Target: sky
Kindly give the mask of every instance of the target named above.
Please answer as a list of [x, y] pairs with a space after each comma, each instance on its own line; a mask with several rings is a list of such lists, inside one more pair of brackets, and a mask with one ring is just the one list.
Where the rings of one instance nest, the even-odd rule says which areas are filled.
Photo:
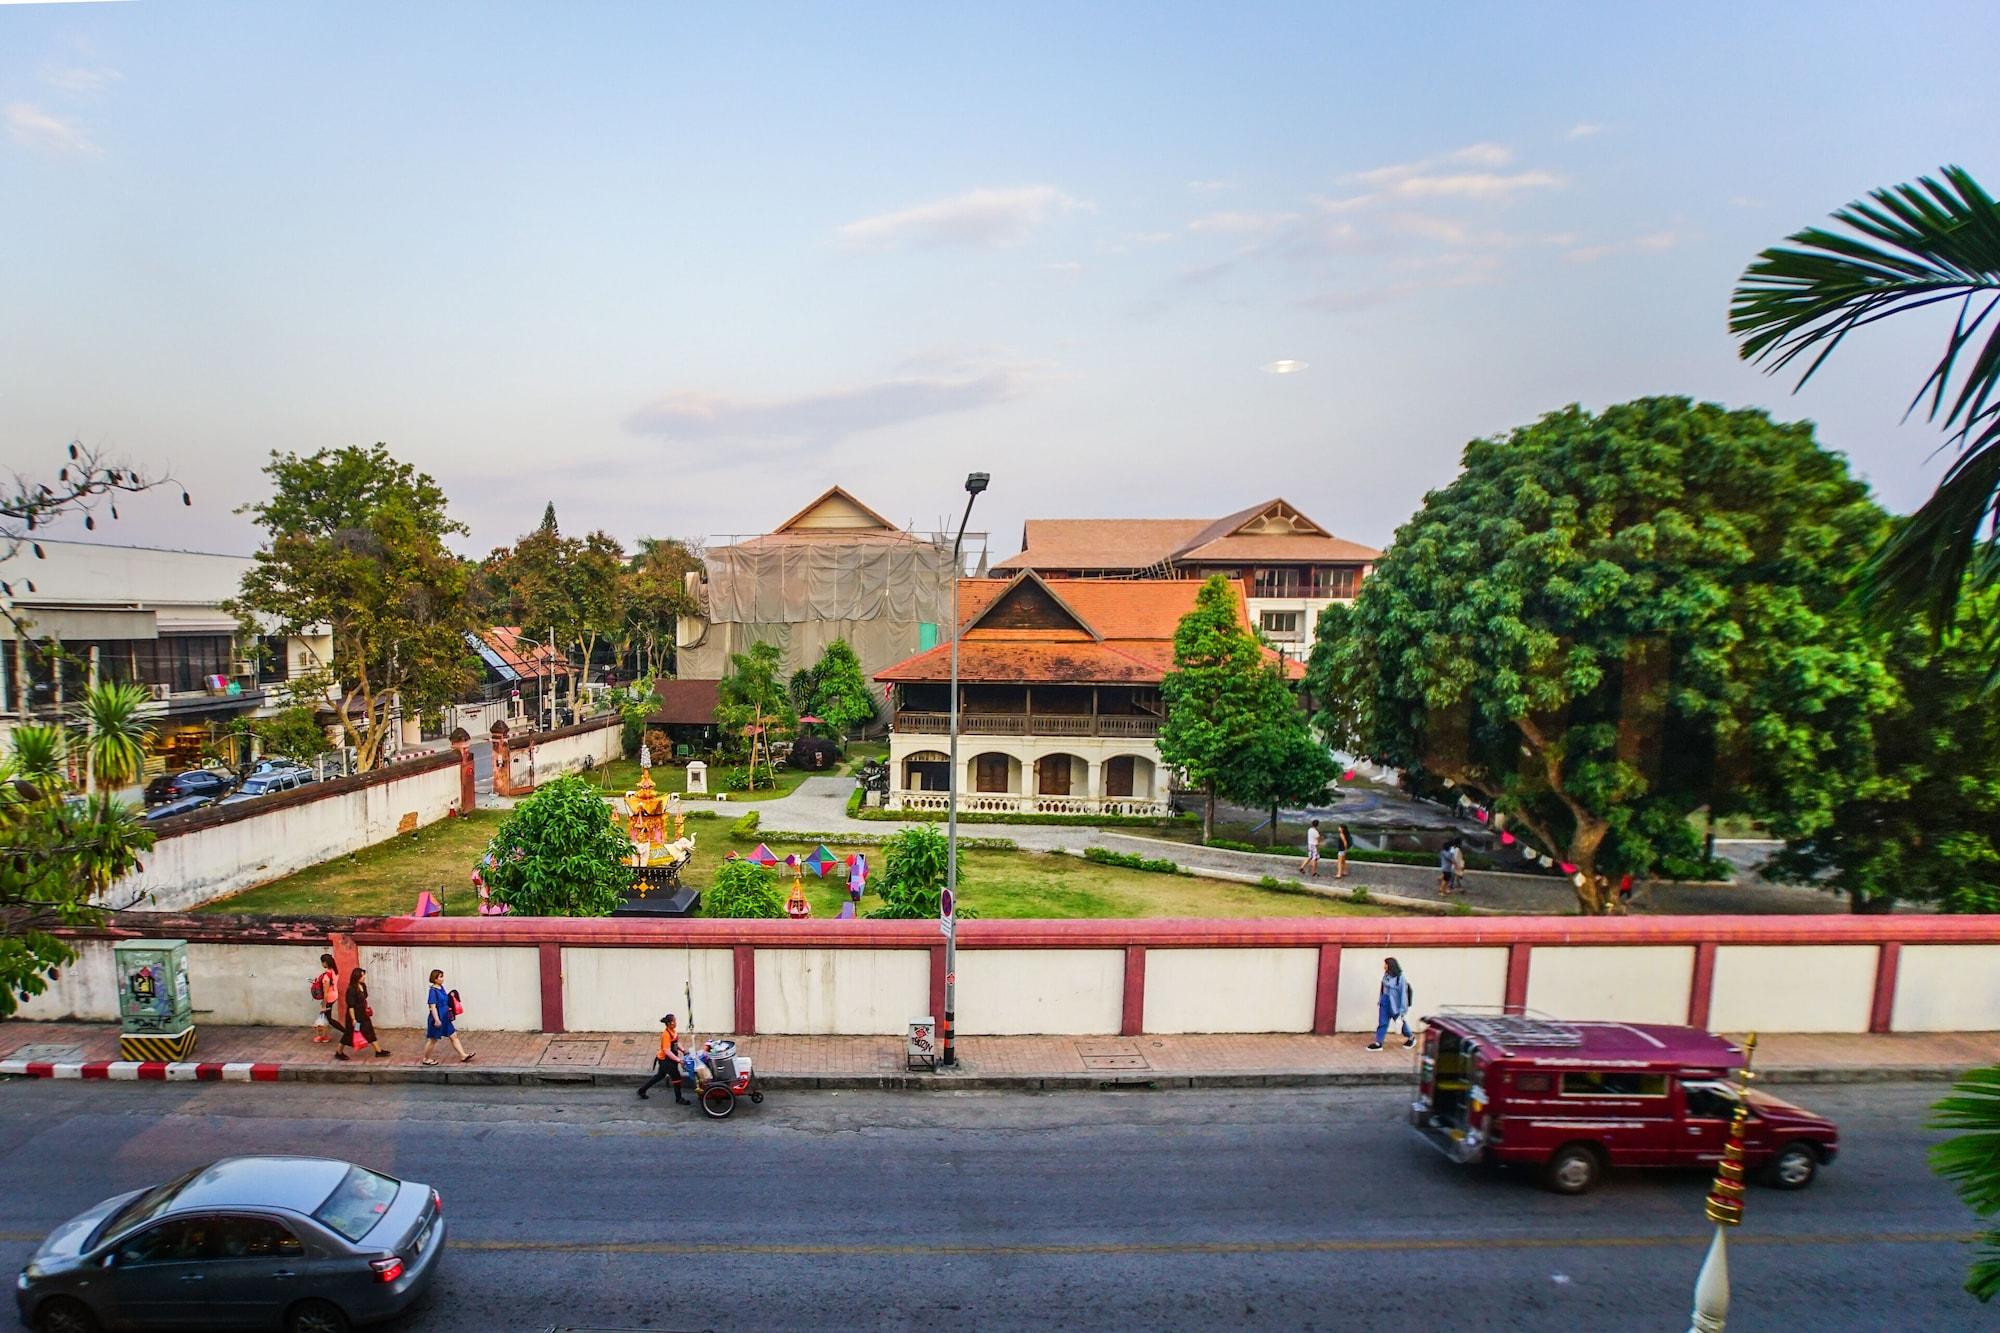
[[993, 474], [973, 519], [1008, 554], [1028, 517], [1214, 517], [1282, 495], [1336, 534], [1378, 546], [1456, 469], [1463, 445], [1564, 406], [1678, 393], [1812, 421], [1893, 509], [1918, 504], [1943, 468], [1933, 427], [1900, 421], [1946, 330], [1921, 318], [1852, 339], [1803, 392], [1738, 360], [1724, 321], [1732, 283], [1758, 251], [1865, 193], [1957, 162], [2000, 189], [1992, 58], [2000, 12], [1992, 3], [1578, 5], [1150, 5], [183, 4], [0, 4], [0, 467], [47, 476], [72, 438], [185, 484], [196, 499], [137, 498], [96, 539], [248, 553], [259, 534], [235, 509], [262, 496], [268, 453], [381, 442], [440, 481], [477, 554], [530, 530], [552, 500], [566, 532], [705, 536], [766, 531], [836, 482], [897, 522], [955, 523], [967, 470]]

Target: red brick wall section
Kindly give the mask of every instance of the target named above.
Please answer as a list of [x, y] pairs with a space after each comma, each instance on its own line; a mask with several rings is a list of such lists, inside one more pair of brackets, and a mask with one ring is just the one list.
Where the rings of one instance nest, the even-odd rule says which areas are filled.
[[734, 1008], [735, 1028], [737, 1035], [751, 1035], [757, 1032], [755, 981], [755, 948], [748, 945], [735, 945], [732, 950], [734, 987]]
[[334, 956], [338, 990], [334, 1006], [335, 1018], [344, 1022], [345, 1017], [344, 997], [348, 976], [358, 964], [358, 948], [352, 934], [336, 931], [328, 935], [329, 951]]
[[1312, 1032], [1317, 1035], [1332, 1035], [1336, 1029], [1339, 974], [1341, 957], [1341, 946], [1336, 943], [1320, 946], [1318, 962], [1317, 984]]
[[1120, 1034], [1124, 1036], [1136, 1036], [1144, 1033], [1144, 1012], [1146, 957], [1146, 948], [1142, 945], [1128, 946], [1124, 952], [1122, 1016]]
[[1713, 942], [1697, 943], [1690, 988], [1687, 1024], [1692, 1027], [1706, 1029], [1709, 1021], [1713, 987], [1716, 947]]
[[[931, 959], [929, 992], [931, 1016], [934, 1022], [939, 1025], [940, 1035], [945, 1011], [946, 969], [946, 949], [941, 943], [931, 946]], [[919, 923], [927, 934], [936, 929], [929, 922]], [[961, 920], [959, 928], [964, 928]]]
[[460, 776], [460, 795], [459, 814], [469, 813], [476, 808], [477, 802], [475, 761], [468, 742], [459, 742], [454, 745], [458, 757]]
[[561, 944], [544, 942], [538, 945], [538, 953], [541, 1007], [541, 1030], [546, 1033], [561, 1033], [566, 1031], [564, 1012], [562, 961], [562, 948]]
[[1510, 945], [1509, 950], [1504, 1002], [1508, 1010], [1525, 1009], [1527, 1002], [1531, 951], [1531, 946], [1526, 943], [1517, 942]]
[[1900, 959], [1901, 942], [1885, 941], [1879, 946], [1877, 970], [1871, 1012], [1869, 1032], [1886, 1033], [1892, 1030], [1895, 995]]

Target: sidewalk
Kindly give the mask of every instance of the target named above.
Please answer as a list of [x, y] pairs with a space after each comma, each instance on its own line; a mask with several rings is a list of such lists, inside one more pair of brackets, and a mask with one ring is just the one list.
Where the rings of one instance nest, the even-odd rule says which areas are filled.
[[[1228, 1034], [1121, 1037], [970, 1037], [959, 1040], [960, 1070], [952, 1074], [905, 1073], [901, 1037], [761, 1036], [742, 1040], [764, 1086], [779, 1088], [1094, 1089], [1106, 1086], [1196, 1087], [1346, 1085], [1401, 1085], [1413, 1080], [1414, 1053], [1395, 1045], [1383, 1052], [1366, 1051], [1367, 1035]], [[329, 1045], [314, 1045], [306, 1029], [203, 1026], [196, 1056], [202, 1062], [275, 1064], [283, 1080], [370, 1083], [400, 1082], [635, 1085], [649, 1072], [656, 1034], [466, 1032], [461, 1035], [478, 1060], [462, 1066], [445, 1046], [439, 1068], [420, 1067], [421, 1033], [385, 1030], [381, 1035], [394, 1056], [382, 1060], [365, 1053], [337, 1063]], [[1948, 1079], [1971, 1067], [2000, 1061], [2000, 1033], [1872, 1035], [1770, 1035], [1759, 1038], [1757, 1068], [1773, 1084]], [[117, 1060], [116, 1031], [108, 1024], [0, 1023], [0, 1061], [29, 1059], [60, 1064]]]

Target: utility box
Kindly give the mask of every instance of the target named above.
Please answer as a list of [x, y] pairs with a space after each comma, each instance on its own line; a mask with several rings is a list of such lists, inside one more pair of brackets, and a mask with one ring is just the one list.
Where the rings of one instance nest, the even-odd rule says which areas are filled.
[[686, 791], [691, 794], [708, 794], [707, 773], [707, 764], [698, 760], [688, 763], [686, 771]]
[[906, 1035], [906, 1071], [928, 1068], [932, 1072], [936, 1072], [938, 1057], [934, 1019], [931, 1015], [909, 1020]]
[[121, 1059], [132, 1061], [184, 1061], [193, 1053], [197, 1033], [193, 1022], [185, 940], [153, 940], [116, 941], [113, 948], [119, 991], [120, 1033], [119, 1046]]

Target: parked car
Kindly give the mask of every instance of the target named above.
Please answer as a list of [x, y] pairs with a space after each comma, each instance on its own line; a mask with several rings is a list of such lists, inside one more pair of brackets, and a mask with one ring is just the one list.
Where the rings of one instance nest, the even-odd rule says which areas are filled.
[[343, 1333], [353, 1325], [394, 1317], [414, 1302], [431, 1279], [446, 1239], [438, 1192], [343, 1161], [302, 1157], [239, 1157], [220, 1160], [152, 1188], [115, 1196], [61, 1225], [46, 1238], [16, 1282], [21, 1319], [44, 1333], [88, 1333], [101, 1325], [281, 1327], [291, 1333]]
[[[1719, 1161], [1739, 1094], [1729, 1076], [1744, 1063], [1741, 1048], [1719, 1036], [1689, 1027], [1608, 1022], [1573, 1022], [1514, 1015], [1448, 1013], [1427, 1018], [1416, 1099], [1409, 1110], [1410, 1122], [1423, 1137], [1457, 1161], [1537, 1166], [1550, 1190], [1577, 1195], [1594, 1187], [1611, 1167], [1705, 1166]], [[1802, 1189], [1838, 1152], [1838, 1134], [1831, 1121], [1777, 1097], [1752, 1089], [1744, 1132], [1745, 1165], [1777, 1188]]]
[[235, 787], [236, 779], [226, 769], [196, 768], [166, 773], [152, 779], [145, 789], [144, 798], [146, 805], [150, 807], [193, 795], [204, 795], [212, 799], [219, 799]]
[[290, 767], [274, 767], [257, 772], [246, 778], [236, 792], [224, 798], [220, 804], [233, 804], [284, 791], [288, 791], [312, 782], [314, 778], [310, 770], [294, 765]]
[[175, 799], [143, 811], [141, 818], [148, 821], [155, 821], [190, 812], [215, 804], [215, 799], [208, 795], [193, 795]]

